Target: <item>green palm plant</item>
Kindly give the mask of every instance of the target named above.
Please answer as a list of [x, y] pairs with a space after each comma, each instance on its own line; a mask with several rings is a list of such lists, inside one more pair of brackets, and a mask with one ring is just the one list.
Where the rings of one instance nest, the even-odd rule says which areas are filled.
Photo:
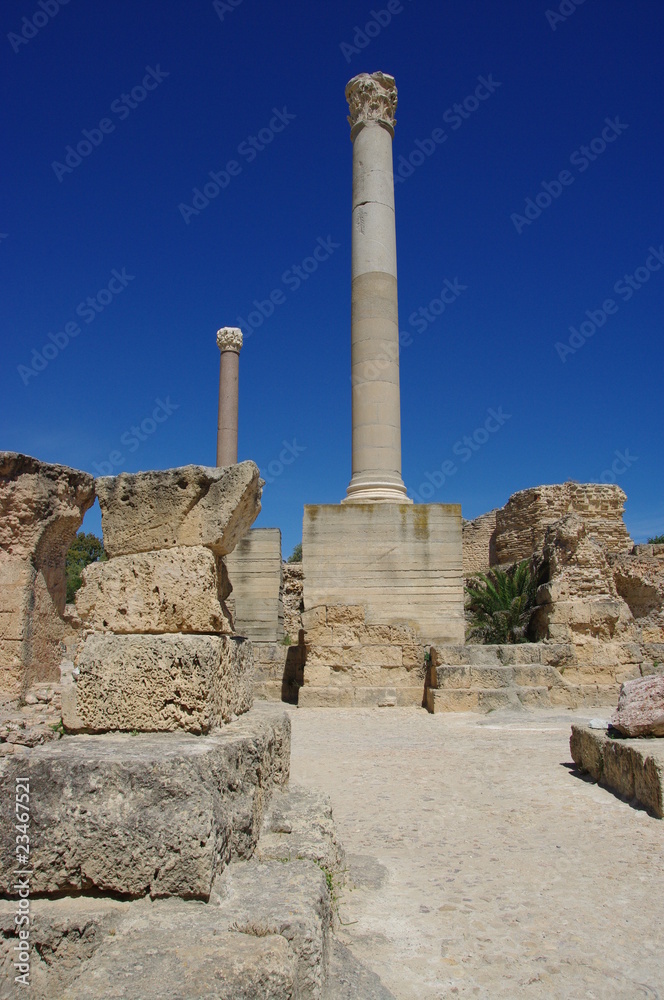
[[495, 568], [484, 574], [478, 574], [469, 581], [465, 589], [467, 596], [466, 606], [469, 622], [467, 639], [487, 644], [509, 644], [526, 642], [529, 623], [535, 607], [535, 595], [541, 580], [541, 572], [534, 571], [527, 559], [505, 570]]

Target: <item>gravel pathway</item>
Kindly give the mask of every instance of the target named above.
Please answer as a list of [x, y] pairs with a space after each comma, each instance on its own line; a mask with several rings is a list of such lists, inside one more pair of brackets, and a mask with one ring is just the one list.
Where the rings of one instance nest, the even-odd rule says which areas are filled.
[[349, 862], [349, 881], [341, 894], [339, 939], [377, 975], [398, 1000], [431, 1000], [448, 997], [492, 999], [522, 997], [551, 1000], [664, 998], [664, 824], [573, 772], [568, 742], [572, 720], [589, 718], [588, 712], [500, 712], [485, 716], [458, 714], [432, 716], [419, 709], [334, 710], [293, 709], [292, 780], [328, 792]]

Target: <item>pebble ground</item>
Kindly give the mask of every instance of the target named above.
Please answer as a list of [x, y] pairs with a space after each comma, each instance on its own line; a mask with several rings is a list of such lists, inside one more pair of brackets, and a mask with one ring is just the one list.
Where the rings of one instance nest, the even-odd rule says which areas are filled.
[[552, 1000], [664, 998], [664, 824], [573, 772], [569, 748], [570, 722], [590, 718], [589, 712], [541, 712], [431, 715], [419, 709], [294, 709], [291, 780], [329, 793], [340, 835], [348, 855], [348, 877], [339, 902], [339, 939], [380, 978], [397, 1000], [534, 998]]

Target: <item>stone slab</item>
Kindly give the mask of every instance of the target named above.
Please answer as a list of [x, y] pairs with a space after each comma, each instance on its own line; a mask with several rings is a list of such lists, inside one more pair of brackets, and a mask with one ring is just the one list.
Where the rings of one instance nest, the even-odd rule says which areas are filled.
[[260, 512], [261, 481], [258, 468], [253, 462], [249, 461], [221, 468], [192, 465], [161, 471], [140, 472], [135, 474], [123, 473], [115, 477], [100, 477], [95, 482], [101, 509], [105, 550], [110, 557], [141, 552], [149, 552], [181, 545], [203, 545], [219, 555], [229, 554], [246, 533]]
[[214, 553], [202, 546], [179, 546], [159, 551], [121, 556], [89, 565], [82, 574], [83, 584], [76, 596], [76, 614], [84, 625], [96, 632], [110, 631], [117, 634], [138, 633], [233, 633], [232, 620], [222, 601], [222, 580]]
[[578, 768], [590, 774], [598, 783], [624, 798], [638, 802], [657, 818], [664, 818], [664, 741], [653, 738], [618, 739], [609, 737], [606, 732], [579, 725], [573, 725], [570, 746], [572, 757]]
[[63, 670], [63, 723], [69, 731], [105, 732], [116, 731], [205, 733], [249, 709], [253, 701], [251, 644], [239, 637], [203, 635], [128, 635], [99, 634], [88, 636], [75, 659], [79, 676]]
[[197, 737], [182, 733], [67, 737], [34, 749], [17, 748], [12, 756], [0, 760], [0, 892], [11, 895], [15, 854], [13, 822], [14, 782], [17, 775], [30, 779], [31, 888], [33, 893], [94, 892], [117, 893], [132, 897], [145, 895], [208, 898], [213, 880], [232, 857], [248, 858], [255, 849], [265, 810], [275, 787], [282, 787], [288, 779], [290, 751], [290, 720], [284, 711], [261, 705], [212, 735]]
[[304, 606], [307, 611], [318, 606], [356, 605], [365, 607], [367, 624], [389, 625], [407, 624], [429, 642], [464, 642], [464, 630], [461, 509], [459, 505], [371, 503], [361, 504], [305, 506], [303, 533]]

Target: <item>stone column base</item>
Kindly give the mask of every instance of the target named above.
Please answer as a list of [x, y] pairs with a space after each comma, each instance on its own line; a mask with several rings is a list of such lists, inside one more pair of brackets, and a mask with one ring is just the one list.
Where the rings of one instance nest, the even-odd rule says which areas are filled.
[[391, 503], [377, 502], [306, 506], [304, 511], [303, 542], [304, 605], [306, 610], [322, 606], [362, 606], [368, 625], [407, 625], [418, 633], [425, 643], [463, 643], [465, 637], [461, 511], [460, 505]]

